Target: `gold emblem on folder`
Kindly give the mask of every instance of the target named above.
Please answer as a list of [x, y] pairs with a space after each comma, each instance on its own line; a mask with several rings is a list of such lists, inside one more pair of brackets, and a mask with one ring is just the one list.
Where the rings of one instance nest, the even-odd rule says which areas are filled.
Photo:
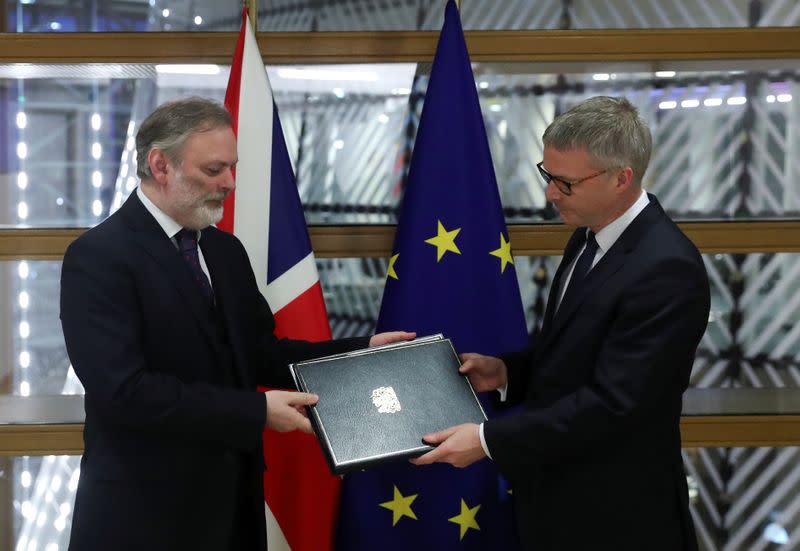
[[392, 387], [380, 387], [372, 391], [372, 401], [380, 413], [395, 413], [401, 410], [401, 405], [395, 392]]

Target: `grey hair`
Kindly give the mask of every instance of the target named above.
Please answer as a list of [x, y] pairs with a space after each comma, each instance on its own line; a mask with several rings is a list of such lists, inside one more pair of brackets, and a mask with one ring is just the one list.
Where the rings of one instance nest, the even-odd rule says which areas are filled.
[[589, 99], [573, 107], [556, 118], [548, 127], [543, 136], [544, 145], [562, 151], [585, 148], [599, 164], [607, 168], [630, 166], [633, 170], [633, 183], [640, 185], [648, 165], [652, 148], [652, 138], [648, 125], [639, 115], [637, 108], [628, 99], [603, 96], [597, 96]]
[[230, 113], [219, 103], [201, 97], [190, 97], [165, 103], [156, 108], [142, 123], [136, 137], [137, 167], [137, 175], [140, 179], [153, 178], [149, 165], [148, 156], [151, 150], [156, 149], [164, 151], [171, 160], [180, 162], [180, 149], [192, 133], [207, 131], [221, 127], [230, 127], [232, 123]]

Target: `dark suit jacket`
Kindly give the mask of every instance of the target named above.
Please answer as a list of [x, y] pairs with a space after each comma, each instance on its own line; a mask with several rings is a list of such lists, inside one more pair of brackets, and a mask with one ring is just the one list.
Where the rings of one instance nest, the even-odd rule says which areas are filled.
[[665, 214], [653, 195], [649, 203], [587, 276], [581, 293], [562, 303], [554, 315], [557, 293], [565, 271], [585, 243], [585, 228], [578, 229], [570, 239], [552, 286], [542, 330], [532, 347], [503, 357], [509, 371], [509, 403], [525, 403], [521, 413], [488, 421], [484, 428], [487, 446], [500, 470], [512, 481], [519, 530], [526, 549], [547, 550], [654, 550], [675, 551], [697, 548], [688, 505], [688, 490], [681, 457], [679, 425], [682, 393], [687, 388], [696, 348], [705, 330], [709, 311], [709, 285], [704, 265], [695, 246]]
[[69, 357], [85, 389], [85, 447], [73, 518], [70, 550], [226, 550], [237, 508], [256, 520], [250, 549], [265, 549], [262, 436], [266, 414], [264, 394], [256, 392], [256, 384], [294, 388], [286, 363], [366, 346], [367, 339], [312, 343], [275, 339], [273, 314], [259, 291], [244, 248], [235, 237], [211, 227], [202, 232], [200, 246], [212, 277], [217, 308], [209, 308], [176, 248], [134, 193], [118, 212], [71, 244], [64, 257], [61, 284], [61, 318]]

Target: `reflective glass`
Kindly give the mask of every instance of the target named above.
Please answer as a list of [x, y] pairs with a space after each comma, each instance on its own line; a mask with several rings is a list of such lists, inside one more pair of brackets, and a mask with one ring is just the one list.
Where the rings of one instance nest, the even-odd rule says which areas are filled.
[[798, 549], [800, 541], [800, 448], [794, 447], [777, 448], [713, 448], [685, 449], [683, 453], [690, 491], [690, 506], [701, 551]]
[[[685, 449], [683, 453], [689, 486], [690, 506], [701, 551], [720, 551], [734, 549], [795, 549], [800, 542], [800, 494], [797, 490], [800, 477], [800, 447], [778, 448], [713, 448]], [[18, 457], [0, 457], [0, 506], [10, 511], [6, 518], [11, 525], [0, 533], [0, 545], [4, 549], [22, 550], [33, 549], [45, 550], [66, 549], [69, 539], [76, 490], [80, 473], [78, 456], [52, 456], [38, 457], [22, 456]], [[618, 484], [627, 483], [623, 478]]]
[[[661, 28], [694, 28], [792, 26], [800, 24], [800, 10], [795, 0], [772, 0], [765, 2], [734, 0], [664, 2], [660, 0], [574, 0], [567, 2], [560, 0], [497, 0], [490, 2], [479, 0], [461, 0], [461, 14], [464, 28], [470, 30]], [[222, 3], [211, 0], [153, 0], [134, 2], [117, 0], [68, 3], [31, 0], [7, 0], [5, 21], [8, 32], [172, 31], [228, 31], [238, 29], [240, 9], [236, 2]], [[365, 0], [341, 0], [334, 2], [312, 2], [305, 0], [260, 0], [258, 13], [259, 30], [270, 31], [393, 31], [440, 30], [446, 0], [395, 0], [387, 1]]]
[[66, 550], [69, 540], [76, 490], [80, 474], [80, 456], [19, 456], [15, 457], [0, 457], [0, 488], [8, 488], [10, 492], [0, 491], [1, 507], [11, 514], [4, 515], [3, 522], [10, 522], [9, 531], [0, 531], [0, 548], [19, 551], [36, 550], [47, 551]]
[[[800, 275], [800, 255], [789, 253], [759, 253], [745, 255], [703, 254], [712, 289], [712, 306], [707, 329], [699, 347], [691, 381], [693, 387], [800, 387], [800, 300], [795, 283]], [[25, 261], [21, 262], [0, 262], [0, 281], [7, 288], [3, 319], [8, 320], [1, 334], [10, 342], [0, 366], [0, 392], [21, 395], [81, 394], [83, 389], [71, 369], [64, 347], [58, 308], [60, 262]], [[378, 316], [387, 267], [386, 259], [350, 259], [318, 259], [318, 267], [333, 334], [342, 337], [373, 333]], [[560, 257], [515, 257], [515, 263], [529, 331], [541, 323], [552, 279]]]
[[74, 2], [31, 0], [7, 0], [5, 17], [0, 20], [6, 27], [2, 32], [34, 32], [38, 33], [91, 32], [204, 31], [238, 31], [241, 21], [241, 3], [206, 0], [144, 0], [135, 2], [116, 0], [95, 0], [83, 2]]
[[[683, 71], [662, 70], [647, 63], [615, 65], [495, 63], [475, 64], [475, 74], [501, 197], [509, 222], [552, 220], [556, 214], [546, 203], [536, 165], [542, 158], [541, 134], [556, 114], [592, 95], [624, 95], [634, 102], [652, 127], [655, 146], [644, 184], [676, 219], [783, 218], [800, 216], [800, 192], [796, 186], [800, 141], [796, 139], [800, 72], [793, 62], [762, 62], [758, 71], [752, 62], [725, 63], [726, 70], [711, 69], [708, 63]], [[222, 100], [230, 68], [216, 65], [78, 65], [0, 65], [0, 133], [0, 179], [8, 183], [0, 197], [0, 224], [23, 226], [92, 226], [104, 218], [137, 184], [133, 159], [133, 137], [144, 116], [163, 101], [192, 93]], [[283, 66], [268, 69], [309, 224], [391, 223], [404, 186], [427, 84], [429, 66], [410, 64]], [[783, 64], [781, 70], [765, 70]]]

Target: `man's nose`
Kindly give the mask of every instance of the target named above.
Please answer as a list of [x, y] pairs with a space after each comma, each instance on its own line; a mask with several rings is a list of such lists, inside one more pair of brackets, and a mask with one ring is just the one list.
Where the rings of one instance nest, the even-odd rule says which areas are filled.
[[563, 197], [563, 193], [557, 187], [552, 179], [547, 185], [545, 194], [548, 201], [554, 202]]
[[235, 189], [235, 185], [234, 170], [231, 166], [225, 169], [223, 177], [222, 182], [220, 186], [223, 191], [229, 192]]

